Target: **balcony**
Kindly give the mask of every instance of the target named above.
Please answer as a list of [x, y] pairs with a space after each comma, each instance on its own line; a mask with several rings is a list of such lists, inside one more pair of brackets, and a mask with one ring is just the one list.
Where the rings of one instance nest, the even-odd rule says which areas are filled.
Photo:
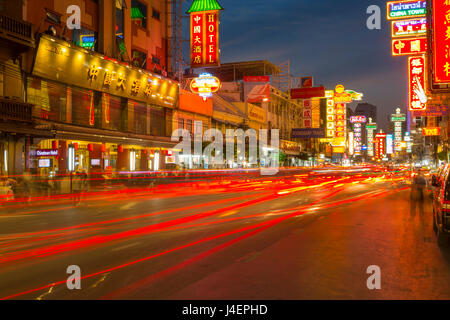
[[0, 98], [0, 119], [6, 120], [10, 120], [26, 122], [32, 122], [32, 105], [27, 103]]
[[16, 44], [27, 47], [34, 47], [34, 40], [32, 27], [32, 23], [15, 19], [5, 15], [0, 15], [0, 38], [3, 40], [7, 40]]

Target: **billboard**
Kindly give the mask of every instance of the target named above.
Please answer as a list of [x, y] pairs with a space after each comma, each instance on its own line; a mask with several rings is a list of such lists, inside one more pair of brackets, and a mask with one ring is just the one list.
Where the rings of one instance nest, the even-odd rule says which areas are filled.
[[392, 56], [402, 56], [411, 55], [426, 54], [428, 46], [427, 45], [427, 37], [417, 37], [419, 38], [397, 39], [392, 39]]
[[429, 128], [423, 128], [423, 136], [440, 136], [441, 132], [441, 128], [439, 127], [431, 127]]
[[312, 88], [313, 86], [313, 77], [302, 77], [301, 80], [301, 88]]
[[425, 16], [427, 12], [426, 5], [426, 1], [420, 0], [419, 1], [415, 0], [408, 0], [404, 1], [393, 1], [387, 2], [387, 20], [403, 19], [421, 17]]
[[388, 134], [386, 137], [386, 154], [391, 155], [389, 154], [394, 154], [394, 136], [392, 134]]
[[258, 76], [256, 77], [244, 77], [244, 91], [245, 101], [249, 103], [257, 103], [268, 102], [270, 99], [270, 76]]

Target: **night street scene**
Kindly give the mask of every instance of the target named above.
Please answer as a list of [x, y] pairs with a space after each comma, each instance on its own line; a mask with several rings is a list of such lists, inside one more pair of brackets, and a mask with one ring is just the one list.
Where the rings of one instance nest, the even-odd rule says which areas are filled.
[[[372, 302], [376, 300], [450, 301], [450, 1], [277, 0], [0, 0], [0, 300], [21, 300], [108, 300], [182, 303], [165, 311], [174, 313], [162, 319], [182, 319], [267, 317], [280, 320], [266, 301]], [[216, 309], [214, 302], [236, 301]]]

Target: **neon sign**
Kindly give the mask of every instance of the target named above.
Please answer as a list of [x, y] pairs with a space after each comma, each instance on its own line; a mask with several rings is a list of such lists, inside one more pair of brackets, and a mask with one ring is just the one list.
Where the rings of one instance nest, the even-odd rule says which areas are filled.
[[425, 78], [426, 68], [426, 62], [424, 56], [418, 56], [416, 57], [410, 57], [408, 60], [408, 81], [409, 85], [408, 94], [409, 103], [408, 101], [410, 111], [422, 110], [426, 110], [427, 102], [427, 96], [425, 92], [426, 84]]
[[190, 31], [191, 45], [191, 66], [194, 68], [199, 68], [207, 66], [217, 66], [220, 64], [219, 35], [219, 12], [223, 9], [216, 0], [195, 0], [188, 11], [190, 15], [191, 27]]
[[392, 30], [391, 34], [393, 38], [403, 37], [420, 36], [426, 36], [427, 32], [427, 20], [426, 18], [406, 20], [396, 21], [392, 21]]
[[207, 73], [202, 73], [199, 77], [195, 78], [191, 81], [190, 87], [192, 92], [201, 96], [206, 102], [206, 99], [212, 97], [212, 94], [216, 92], [220, 89], [221, 83], [219, 79]]
[[366, 123], [367, 120], [365, 116], [351, 116], [350, 118], [350, 122], [353, 123]]
[[389, 20], [410, 18], [417, 17], [425, 16], [427, 12], [426, 5], [426, 1], [407, 0], [405, 1], [392, 1], [387, 3], [387, 19]]
[[423, 136], [440, 136], [441, 132], [441, 128], [439, 127], [434, 127], [432, 128], [423, 128]]
[[425, 54], [427, 50], [427, 40], [426, 36], [421, 38], [401, 39], [396, 39], [392, 40], [392, 56], [401, 56], [410, 55]]

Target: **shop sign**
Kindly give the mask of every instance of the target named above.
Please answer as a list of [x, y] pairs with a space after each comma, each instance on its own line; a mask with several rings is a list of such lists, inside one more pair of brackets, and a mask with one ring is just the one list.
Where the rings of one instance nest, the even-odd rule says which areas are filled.
[[441, 134], [441, 128], [439, 127], [434, 127], [432, 128], [423, 128], [423, 136], [440, 136]]
[[41, 36], [32, 73], [35, 76], [60, 82], [92, 90], [106, 93], [139, 101], [165, 106], [174, 106], [178, 97], [179, 87], [177, 83], [141, 69], [134, 68], [102, 55], [72, 45], [66, 42], [46, 35]]
[[58, 149], [37, 149], [36, 152], [36, 156], [39, 157], [45, 157], [54, 156], [58, 156], [59, 152]]
[[325, 87], [321, 87], [305, 88], [301, 88], [291, 89], [290, 93], [291, 95], [291, 99], [303, 99], [320, 98], [325, 97]]
[[213, 96], [211, 95], [216, 92], [220, 89], [221, 83], [219, 79], [215, 77], [208, 73], [202, 73], [199, 77], [195, 78], [191, 81], [190, 87], [192, 92], [199, 95], [205, 100]]
[[292, 131], [291, 138], [295, 139], [296, 138], [301, 138], [305, 139], [310, 138], [325, 138], [325, 134], [324, 129], [320, 128], [300, 128], [298, 129], [292, 129]]

